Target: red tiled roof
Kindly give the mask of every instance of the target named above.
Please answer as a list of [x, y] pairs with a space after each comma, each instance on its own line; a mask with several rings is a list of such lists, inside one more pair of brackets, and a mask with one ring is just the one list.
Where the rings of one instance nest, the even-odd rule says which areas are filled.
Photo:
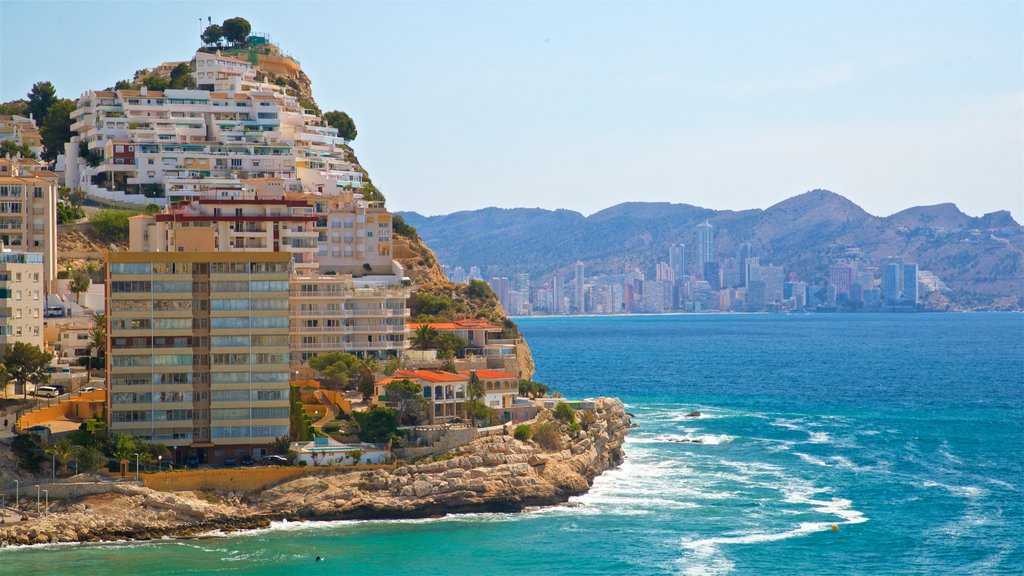
[[[486, 369], [475, 370], [478, 378], [484, 379], [519, 379], [516, 375], [502, 371]], [[471, 375], [473, 371], [464, 370], [458, 373], [468, 376]]]
[[402, 379], [410, 379], [414, 378], [430, 382], [461, 382], [468, 381], [468, 376], [463, 376], [458, 374], [454, 374], [437, 370], [429, 370], [424, 369], [420, 370], [400, 370], [395, 372], [395, 377]]
[[408, 323], [409, 329], [415, 330], [424, 324], [428, 325], [436, 330], [441, 331], [476, 330], [500, 331], [502, 327], [492, 324], [485, 320], [465, 319], [452, 322], [413, 323]]

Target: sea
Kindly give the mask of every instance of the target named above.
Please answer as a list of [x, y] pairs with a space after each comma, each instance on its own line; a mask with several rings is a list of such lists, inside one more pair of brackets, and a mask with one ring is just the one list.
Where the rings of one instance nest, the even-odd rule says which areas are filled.
[[1024, 315], [1011, 313], [920, 314], [712, 315], [528, 318], [519, 321], [538, 363], [536, 378], [570, 398], [616, 396], [624, 400], [638, 425], [627, 438], [625, 463], [597, 478], [590, 492], [564, 505], [511, 514], [477, 514], [426, 520], [275, 524], [271, 529], [204, 539], [32, 547], [0, 550], [0, 574], [166, 575], [181, 574], [547, 575], [776, 574], [1024, 574]]

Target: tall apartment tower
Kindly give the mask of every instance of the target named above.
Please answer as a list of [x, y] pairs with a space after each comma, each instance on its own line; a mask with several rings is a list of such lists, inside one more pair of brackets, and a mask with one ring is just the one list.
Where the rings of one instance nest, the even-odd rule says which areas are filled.
[[903, 300], [908, 303], [915, 303], [919, 300], [918, 279], [918, 264], [908, 263], [903, 265], [902, 270], [902, 292]]
[[887, 262], [882, 267], [882, 294], [885, 301], [886, 305], [891, 306], [902, 300], [902, 289], [903, 285], [902, 272], [902, 265], [898, 262]]
[[747, 242], [740, 244], [740, 245], [737, 251], [737, 263], [739, 274], [739, 281], [737, 287], [747, 286], [749, 280], [749, 276], [747, 264], [747, 260], [752, 256], [752, 245]]
[[575, 295], [574, 300], [575, 311], [578, 313], [586, 313], [584, 290], [585, 281], [584, 266], [583, 261], [577, 261], [575, 265], [574, 290]]
[[563, 292], [561, 284], [561, 279], [556, 273], [552, 278], [552, 306], [550, 312], [552, 314], [561, 314], [563, 311]]
[[672, 269], [674, 273], [674, 280], [678, 282], [686, 276], [685, 263], [685, 257], [686, 245], [682, 243], [671, 245], [669, 252], [669, 265]]
[[279, 252], [173, 252], [149, 253], [109, 252], [107, 259], [107, 324], [108, 422], [111, 431], [133, 434], [147, 441], [173, 447], [178, 464], [194, 454], [201, 462], [223, 462], [224, 458], [265, 455], [274, 439], [289, 434], [289, 253]]
[[0, 251], [0, 351], [17, 342], [23, 342], [43, 348], [44, 342], [43, 332], [45, 301], [46, 295], [43, 289], [44, 265], [44, 257], [43, 253], [27, 252], [15, 252], [3, 247]]
[[695, 270], [697, 274], [703, 276], [705, 264], [714, 259], [714, 227], [707, 221], [698, 225], [696, 232], [697, 240]]

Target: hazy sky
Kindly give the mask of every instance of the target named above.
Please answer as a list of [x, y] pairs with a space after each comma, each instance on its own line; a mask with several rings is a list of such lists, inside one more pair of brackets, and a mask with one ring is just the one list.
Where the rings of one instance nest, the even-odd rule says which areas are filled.
[[886, 215], [913, 205], [954, 202], [972, 216], [1005, 208], [1024, 221], [1024, 2], [695, 3], [496, 3], [168, 2], [0, 2], [0, 100], [23, 97], [35, 80], [51, 80], [65, 98], [109, 86], [138, 69], [191, 56], [198, 44], [199, 19], [243, 16], [301, 62], [321, 108], [348, 110], [358, 125], [355, 151], [394, 209], [434, 214], [487, 206], [569, 208], [587, 214], [624, 201], [672, 201], [722, 209], [760, 208], [813, 188], [827, 188], [846, 196], [875, 214]]

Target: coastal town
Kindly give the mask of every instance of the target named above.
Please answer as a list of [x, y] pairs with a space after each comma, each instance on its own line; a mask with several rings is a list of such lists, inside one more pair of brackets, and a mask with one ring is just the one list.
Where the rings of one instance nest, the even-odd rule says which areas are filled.
[[[261, 504], [234, 504], [250, 525], [291, 516], [369, 517], [515, 507], [559, 501], [585, 490], [594, 476], [622, 460], [621, 441], [630, 425], [620, 403], [606, 399], [569, 401], [533, 378], [533, 359], [516, 325], [506, 318], [498, 295], [485, 282], [449, 283], [414, 230], [393, 213], [352, 152], [355, 126], [348, 114], [317, 109], [299, 63], [239, 17], [204, 31], [204, 45], [186, 60], [166, 62], [106, 89], [90, 90], [64, 106], [43, 82], [32, 88], [26, 110], [0, 116], [4, 155], [0, 160], [0, 292], [6, 313], [0, 315], [3, 445], [0, 449], [1, 543], [29, 543], [107, 539], [129, 529], [100, 531], [76, 501], [85, 498], [122, 497], [150, 510], [161, 493], [209, 492], [248, 494]], [[163, 508], [176, 519], [152, 518], [129, 537], [189, 533], [224, 515], [227, 498], [203, 513], [187, 513], [182, 495]], [[361, 483], [360, 493], [299, 500], [281, 486], [315, 477], [330, 484]], [[53, 515], [75, 516], [79, 530], [34, 529]], [[447, 454], [466, 459], [457, 475], [429, 463]], [[50, 128], [64, 113], [67, 139], [55, 151]], [[507, 481], [494, 496], [486, 482], [495, 466]], [[259, 494], [275, 485], [283, 504]], [[514, 497], [515, 486], [540, 487]], [[369, 492], [392, 500], [369, 502]]]

